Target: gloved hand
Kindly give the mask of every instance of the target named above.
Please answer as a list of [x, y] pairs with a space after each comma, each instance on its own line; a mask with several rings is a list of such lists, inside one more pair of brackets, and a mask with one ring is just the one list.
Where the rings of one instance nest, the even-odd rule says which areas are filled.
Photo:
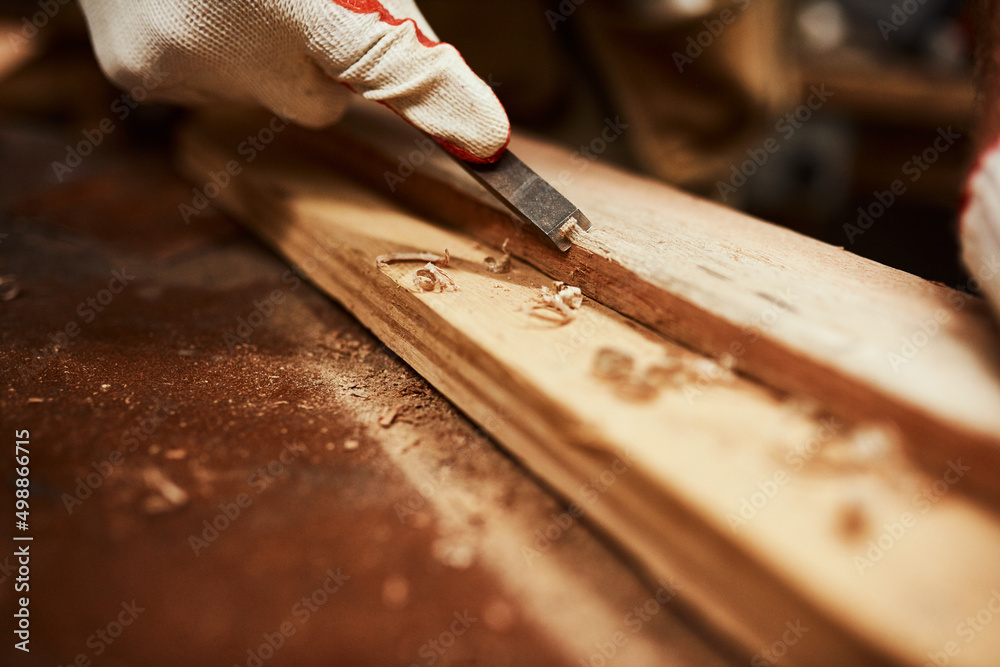
[[124, 89], [145, 85], [150, 98], [192, 106], [221, 101], [260, 104], [287, 119], [309, 127], [321, 127], [337, 121], [347, 108], [348, 88], [366, 98], [383, 103], [439, 141], [449, 151], [467, 160], [486, 163], [499, 158], [509, 139], [510, 127], [507, 116], [491, 89], [470, 70], [454, 46], [440, 43], [412, 0], [140, 0], [81, 0], [98, 59], [107, 76]]
[[966, 186], [966, 205], [962, 215], [960, 228], [963, 260], [974, 282], [969, 286], [980, 291], [990, 302], [996, 314], [1000, 317], [1000, 143], [995, 143], [981, 157]]

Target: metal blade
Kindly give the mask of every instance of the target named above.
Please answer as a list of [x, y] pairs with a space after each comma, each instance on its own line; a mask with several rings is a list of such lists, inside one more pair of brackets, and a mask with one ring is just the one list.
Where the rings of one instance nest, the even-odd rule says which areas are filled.
[[572, 246], [567, 236], [573, 224], [588, 232], [592, 224], [580, 210], [512, 153], [509, 149], [494, 164], [473, 164], [455, 159], [478, 181], [503, 202], [521, 219], [537, 227], [561, 250], [565, 252]]

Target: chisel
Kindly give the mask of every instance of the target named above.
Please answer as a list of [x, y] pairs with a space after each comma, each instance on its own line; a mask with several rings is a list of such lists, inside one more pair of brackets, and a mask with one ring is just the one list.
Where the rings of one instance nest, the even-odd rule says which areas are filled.
[[582, 212], [508, 149], [496, 162], [489, 164], [473, 164], [455, 158], [471, 175], [509, 208], [518, 218], [537, 227], [562, 251], [568, 251], [571, 246], [568, 236], [574, 225], [584, 231], [590, 231], [591, 223]]

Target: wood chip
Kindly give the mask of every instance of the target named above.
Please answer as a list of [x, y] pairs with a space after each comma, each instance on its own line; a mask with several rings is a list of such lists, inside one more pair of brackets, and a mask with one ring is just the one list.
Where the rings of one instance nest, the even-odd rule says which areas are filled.
[[634, 368], [634, 360], [632, 356], [624, 352], [608, 347], [599, 349], [593, 361], [592, 372], [596, 378], [604, 380], [621, 380], [631, 376]]
[[401, 408], [397, 406], [383, 410], [378, 419], [378, 423], [384, 428], [387, 428], [393, 424], [398, 416]]
[[378, 268], [385, 268], [391, 263], [413, 261], [427, 262], [442, 267], [448, 266], [450, 259], [449, 251], [446, 248], [443, 256], [431, 253], [424, 252], [414, 253], [389, 253], [377, 256], [376, 261]]
[[533, 308], [538, 309], [551, 309], [562, 316], [561, 324], [565, 324], [573, 320], [576, 315], [575, 311], [581, 307], [583, 299], [582, 292], [578, 287], [566, 285], [563, 281], [555, 281], [552, 288], [543, 286], [540, 293], [536, 298]]
[[165, 476], [159, 468], [147, 468], [143, 473], [143, 479], [147, 487], [158, 495], [161, 500], [156, 500], [148, 497], [144, 502], [144, 509], [149, 513], [158, 513], [182, 506], [188, 501], [189, 496], [185, 491]]
[[20, 284], [15, 275], [5, 275], [0, 277], [0, 301], [6, 302], [15, 299], [20, 293]]
[[458, 291], [459, 287], [452, 277], [444, 271], [433, 264], [429, 262], [423, 268], [416, 271], [413, 277], [414, 284], [420, 292], [431, 292]]
[[491, 256], [484, 258], [484, 267], [487, 272], [501, 274], [508, 273], [511, 269], [511, 256], [507, 249], [509, 239], [505, 239], [501, 249], [503, 256], [498, 260]]

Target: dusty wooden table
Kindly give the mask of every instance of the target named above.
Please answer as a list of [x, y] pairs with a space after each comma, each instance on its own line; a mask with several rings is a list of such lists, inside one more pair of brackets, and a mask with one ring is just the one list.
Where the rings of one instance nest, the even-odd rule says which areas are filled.
[[[0, 134], [0, 274], [15, 276], [16, 297], [0, 303], [0, 420], [4, 441], [3, 546], [0, 552], [5, 664], [206, 665], [480, 665], [729, 664], [724, 647], [684, 614], [683, 593], [669, 594], [670, 583], [644, 581], [584, 524], [560, 522], [561, 503], [356, 322], [228, 220], [209, 210], [185, 224], [178, 207], [191, 201], [191, 189], [172, 174], [166, 152], [132, 153], [106, 145], [57, 183], [50, 163], [64, 158], [69, 134], [7, 125]], [[18, 575], [14, 549], [30, 544], [30, 654], [12, 648], [14, 586]], [[14, 528], [15, 431], [30, 431], [30, 510], [27, 531]], [[32, 536], [32, 542], [12, 542], [12, 534]]]

